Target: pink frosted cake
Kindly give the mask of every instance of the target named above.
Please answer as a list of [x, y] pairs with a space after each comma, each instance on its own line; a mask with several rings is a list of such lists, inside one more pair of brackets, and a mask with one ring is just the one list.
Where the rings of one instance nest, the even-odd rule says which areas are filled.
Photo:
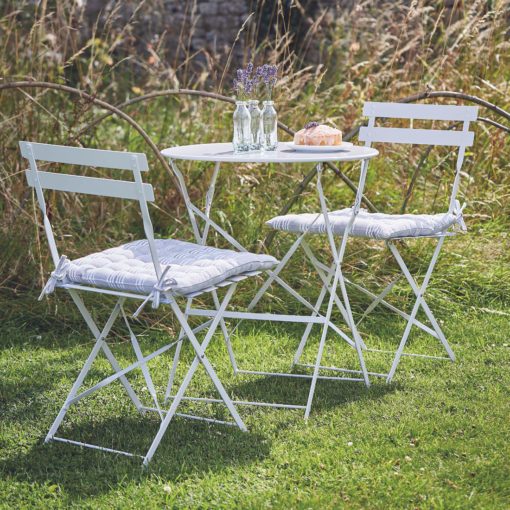
[[321, 125], [315, 122], [310, 122], [301, 130], [294, 134], [294, 144], [299, 145], [326, 146], [334, 146], [342, 144], [342, 132], [339, 130], [326, 125]]

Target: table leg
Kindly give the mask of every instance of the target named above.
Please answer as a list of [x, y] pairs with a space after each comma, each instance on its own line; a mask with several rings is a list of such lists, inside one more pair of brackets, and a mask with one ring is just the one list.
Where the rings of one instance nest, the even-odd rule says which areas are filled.
[[[362, 351], [363, 341], [362, 341], [353, 318], [342, 270], [342, 264], [345, 252], [347, 241], [355, 219], [359, 211], [368, 167], [368, 159], [362, 162], [358, 189], [350, 220], [345, 230], [338, 249], [335, 242], [321, 181], [322, 175], [322, 163], [318, 167], [318, 172], [317, 185], [321, 207], [321, 211], [324, 217], [327, 234], [336, 268], [335, 275], [330, 291], [330, 298], [323, 331], [323, 340], [321, 337], [321, 344], [325, 343], [325, 339], [329, 325], [332, 308], [335, 302], [337, 285], [340, 285], [343, 301], [344, 309], [348, 319], [347, 323], [352, 332], [353, 338], [365, 384], [369, 386], [369, 381]], [[315, 367], [317, 374], [321, 359], [323, 346], [320, 345]], [[310, 392], [310, 397], [313, 398], [314, 384], [313, 379]]]
[[[347, 240], [355, 218], [359, 211], [368, 165], [368, 160], [363, 160], [359, 185], [351, 219], [338, 247], [335, 242], [330, 222], [321, 180], [323, 167], [320, 162], [317, 167], [317, 184], [321, 209], [315, 221], [321, 217], [325, 218], [327, 236], [333, 258], [331, 270], [323, 275], [324, 288], [321, 292], [321, 303], [328, 291], [330, 297], [326, 315], [322, 317], [319, 310], [303, 298], [278, 276], [279, 271], [283, 268], [290, 257], [300, 245], [307, 232], [302, 234], [276, 269], [268, 272], [269, 277], [250, 304], [247, 316], [252, 319], [256, 314], [251, 311], [272, 282], [276, 282], [296, 299], [311, 309], [314, 315], [308, 319], [310, 323], [323, 323], [323, 331], [315, 364], [312, 366], [314, 375], [301, 375], [258, 372], [247, 371], [238, 369], [232, 349], [229, 336], [223, 318], [219, 321], [233, 368], [235, 373], [242, 372], [264, 375], [281, 375], [311, 378], [311, 386], [305, 416], [309, 416], [317, 379], [363, 380], [368, 387], [369, 382], [362, 352], [364, 345], [354, 322], [341, 266], [345, 252]], [[189, 215], [197, 244], [205, 245], [210, 231], [214, 230], [239, 251], [248, 251], [236, 239], [210, 218], [216, 183], [221, 165], [216, 162], [207, 193], [204, 211], [191, 202], [182, 174], [175, 163], [171, 159], [171, 167], [177, 178]], [[356, 348], [360, 364], [361, 371], [335, 370], [362, 373], [362, 379], [320, 376], [319, 371], [324, 368], [321, 361], [327, 334], [330, 327]], [[331, 314], [335, 303], [338, 307], [352, 334], [352, 339], [331, 322]], [[219, 303], [217, 294], [212, 292], [216, 310]], [[198, 226], [198, 217], [204, 222], [203, 231]], [[340, 287], [343, 303], [337, 294], [338, 285]], [[299, 316], [287, 316], [294, 319], [305, 319]], [[270, 314], [261, 314], [265, 321]], [[307, 322], [306, 319], [297, 322]]]

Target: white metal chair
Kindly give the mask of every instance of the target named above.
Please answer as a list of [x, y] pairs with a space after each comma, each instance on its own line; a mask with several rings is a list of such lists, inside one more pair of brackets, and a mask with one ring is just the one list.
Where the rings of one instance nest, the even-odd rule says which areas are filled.
[[[395, 279], [378, 295], [346, 278], [346, 282], [373, 299], [362, 318], [366, 317], [377, 305], [383, 305], [406, 319], [407, 324], [388, 374], [369, 374], [386, 377], [387, 382], [392, 381], [402, 355], [455, 360], [455, 356], [436, 319], [426, 302], [424, 296], [445, 238], [454, 234], [460, 229], [465, 230], [460, 204], [457, 199], [465, 150], [473, 144], [474, 133], [469, 130], [469, 123], [477, 118], [478, 108], [469, 106], [425, 105], [366, 102], [362, 113], [369, 118], [368, 126], [360, 128], [359, 139], [369, 146], [374, 142], [447, 146], [458, 148], [455, 172], [447, 213], [437, 214], [407, 214], [403, 215], [371, 213], [359, 209], [359, 201], [355, 207], [321, 214], [295, 214], [276, 217], [266, 223], [272, 228], [287, 232], [315, 234], [329, 234], [331, 245], [335, 245], [331, 235], [361, 237], [385, 241], [417, 298], [410, 314], [405, 313], [389, 303], [385, 299], [395, 285]], [[413, 278], [394, 241], [409, 238], [437, 238], [437, 243], [421, 286]], [[438, 339], [448, 354], [448, 358], [403, 352], [413, 325]], [[316, 306], [320, 308], [328, 290], [337, 300], [336, 287], [331, 288], [328, 283], [334, 274], [339, 262], [335, 261], [332, 266], [327, 266], [317, 259], [304, 238], [301, 245], [325, 285]], [[413, 129], [413, 119], [436, 121], [445, 121], [455, 123], [447, 129]], [[411, 126], [404, 128], [376, 127], [376, 118], [395, 119], [409, 119]], [[305, 331], [293, 362], [298, 365], [311, 330], [311, 324]], [[416, 317], [421, 306], [430, 323], [430, 327], [419, 321]], [[451, 129], [459, 123], [463, 124], [461, 130]], [[361, 191], [363, 192], [364, 179], [360, 178]]]
[[[22, 156], [30, 162], [26, 175], [29, 185], [34, 188], [43, 217], [44, 226], [55, 267], [39, 298], [59, 287], [68, 291], [96, 340], [94, 346], [46, 437], [45, 442], [58, 441], [133, 456], [137, 455], [128, 452], [107, 448], [60, 437], [56, 435], [69, 407], [80, 400], [117, 380], [121, 382], [139, 412], [156, 411], [161, 419], [161, 425], [147, 453], [141, 456], [145, 466], [151, 460], [173, 416], [178, 415], [189, 418], [234, 425], [245, 431], [246, 427], [205, 353], [213, 335], [220, 323], [224, 329], [224, 314], [238, 282], [263, 270], [272, 268], [277, 262], [272, 256], [224, 250], [172, 239], [155, 240], [147, 203], [155, 200], [152, 185], [142, 182], [141, 172], [149, 170], [145, 154], [69, 147], [28, 142], [22, 141], [20, 145]], [[60, 256], [47, 212], [43, 189], [135, 200], [139, 202], [146, 239], [132, 242], [73, 260]], [[124, 302], [130, 299], [143, 301], [135, 316], [149, 300], [156, 309], [160, 303], [169, 304], [182, 328], [180, 338], [148, 355], [143, 355], [139, 343], [128, 322], [124, 309]], [[196, 356], [169, 408], [165, 410], [160, 406], [147, 362], [176, 345], [180, 346], [185, 338], [189, 339]], [[175, 412], [200, 363], [204, 367], [220, 396], [235, 421], [229, 422]], [[37, 161], [132, 171], [134, 181], [127, 181], [43, 171], [37, 168]], [[119, 314], [124, 318], [137, 361], [122, 369], [105, 340]], [[189, 301], [192, 297], [213, 291], [217, 311], [212, 319], [192, 330], [177, 300], [181, 297]], [[95, 295], [112, 295], [119, 298], [102, 330], [97, 326], [82, 299], [81, 292], [89, 292]], [[79, 391], [95, 359], [102, 350], [115, 372], [87, 390]], [[136, 367], [141, 369], [154, 406], [143, 405], [125, 375]], [[228, 287], [221, 303], [217, 297], [216, 289]], [[202, 343], [197, 340], [196, 333], [209, 327]]]

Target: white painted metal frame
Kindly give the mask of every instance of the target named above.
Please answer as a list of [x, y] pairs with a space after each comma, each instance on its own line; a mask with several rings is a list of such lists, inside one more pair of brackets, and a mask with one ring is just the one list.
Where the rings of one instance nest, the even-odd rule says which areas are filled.
[[[369, 146], [374, 142], [437, 145], [458, 147], [455, 175], [449, 202], [448, 212], [454, 213], [459, 206], [457, 199], [459, 189], [461, 172], [466, 147], [473, 144], [474, 133], [469, 131], [469, 122], [476, 120], [479, 108], [468, 106], [419, 105], [414, 104], [366, 102], [362, 111], [369, 119], [368, 126], [360, 129], [359, 139]], [[421, 286], [413, 278], [393, 239], [385, 242], [398, 264], [405, 278], [411, 287], [417, 299], [409, 315], [385, 300], [400, 277], [393, 281], [378, 295], [347, 279], [346, 282], [373, 299], [358, 323], [374, 310], [378, 305], [382, 305], [401, 316], [407, 321], [405, 329], [396, 352], [368, 349], [368, 351], [386, 352], [395, 355], [389, 373], [380, 375], [385, 376], [388, 384], [393, 378], [402, 356], [414, 356], [433, 359], [455, 360], [455, 356], [436, 319], [426, 302], [424, 296], [445, 239], [456, 232], [443, 232], [424, 238], [437, 238], [437, 243]], [[411, 353], [405, 353], [404, 349], [413, 325], [424, 331], [438, 340], [446, 351], [449, 357], [442, 357]], [[462, 131], [429, 129], [413, 129], [413, 119], [462, 123]], [[409, 119], [411, 126], [406, 128], [375, 127], [376, 118]], [[318, 263], [309, 250], [304, 249], [317, 270], [323, 269], [329, 275], [332, 269]], [[417, 320], [416, 316], [421, 307], [432, 326], [430, 327]], [[298, 363], [306, 340], [305, 335], [295, 355], [295, 362]]]
[[[324, 286], [315, 305], [306, 300], [280, 277], [280, 273], [300, 245], [304, 245], [306, 233], [301, 234], [275, 269], [268, 271], [269, 277], [258, 291], [245, 312], [224, 311], [223, 318], [289, 322], [306, 324], [306, 330], [300, 345], [304, 346], [313, 324], [321, 324], [323, 329], [315, 363], [311, 365], [302, 364], [302, 367], [313, 369], [312, 374], [303, 374], [261, 371], [240, 369], [237, 364], [230, 340], [230, 335], [222, 325], [223, 334], [234, 373], [251, 375], [305, 378], [311, 381], [307, 405], [294, 405], [279, 403], [235, 401], [239, 405], [253, 405], [305, 410], [305, 418], [309, 418], [317, 381], [321, 379], [363, 382], [368, 387], [370, 383], [362, 352], [365, 347], [353, 319], [341, 266], [346, 247], [347, 240], [355, 215], [359, 212], [364, 184], [366, 176], [368, 158], [378, 154], [374, 151], [363, 156], [350, 158], [349, 160], [362, 160], [359, 188], [354, 207], [355, 213], [339, 246], [335, 244], [331, 228], [327, 219], [326, 201], [321, 182], [323, 167], [321, 161], [317, 165], [317, 185], [322, 214], [325, 215], [332, 253], [335, 261], [334, 268], [327, 277], [329, 284]], [[201, 210], [191, 202], [184, 178], [174, 158], [168, 154], [171, 167], [179, 183], [197, 243], [205, 243], [211, 229], [217, 232], [239, 251], [247, 251], [240, 243], [210, 218], [210, 214], [221, 160], [211, 157], [211, 161], [216, 161], [206, 197], [205, 210]], [[279, 284], [294, 298], [312, 312], [312, 316], [252, 312], [273, 282]], [[321, 364], [327, 333], [330, 328], [356, 350], [360, 365], [360, 371], [334, 367], [328, 367]], [[171, 370], [165, 399], [173, 399], [172, 386], [179, 357], [180, 347], [178, 347]], [[335, 305], [339, 310], [350, 331], [351, 337], [331, 321]], [[200, 310], [193, 308], [190, 299], [185, 314], [206, 317], [216, 317], [216, 310]], [[330, 298], [326, 313], [322, 314], [320, 309], [329, 288]], [[323, 370], [344, 373], [339, 376], [320, 375]], [[337, 297], [336, 290], [339, 285], [342, 293], [343, 302]], [[204, 226], [201, 233], [197, 219], [203, 220]], [[307, 155], [310, 161], [322, 155]], [[215, 399], [198, 399], [213, 403]], [[371, 373], [375, 376], [385, 376], [385, 374]], [[207, 160], [207, 156], [203, 158], [189, 158]], [[227, 156], [224, 161], [231, 162]]]
[[[148, 464], [155, 452], [170, 422], [174, 416], [238, 426], [244, 432], [246, 427], [208, 359], [205, 351], [219, 324], [226, 333], [223, 315], [238, 283], [253, 273], [245, 273], [236, 277], [230, 278], [217, 286], [189, 295], [194, 296], [212, 290], [217, 307], [215, 318], [191, 330], [187, 318], [191, 297], [187, 298], [187, 306], [184, 314], [171, 291], [162, 293], [164, 302], [170, 305], [180, 324], [183, 332], [176, 341], [168, 344], [148, 355], [143, 355], [139, 343], [130, 326], [123, 308], [126, 299], [145, 300], [156, 299], [156, 295], [146, 295], [87, 286], [54, 282], [54, 284], [67, 290], [95, 338], [95, 343], [64, 403], [46, 436], [45, 442], [56, 441], [131, 456], [141, 456], [144, 465]], [[60, 257], [48, 216], [43, 190], [48, 189], [138, 200], [140, 206], [144, 228], [158, 281], [163, 276], [158, 257], [147, 202], [155, 200], [152, 185], [142, 183], [141, 172], [149, 170], [145, 154], [68, 147], [20, 141], [21, 155], [29, 161], [29, 169], [26, 173], [28, 184], [35, 189], [55, 269], [52, 278], [56, 280], [65, 257]], [[153, 411], [159, 413], [161, 425], [147, 453], [144, 456], [60, 437], [56, 434], [70, 406], [87, 396], [116, 381], [120, 381], [137, 410], [142, 413]], [[147, 366], [148, 361], [176, 346], [179, 351], [184, 337], [189, 340], [197, 355], [168, 410], [160, 406], [153, 381]], [[225, 404], [233, 418], [234, 423], [177, 412], [178, 407], [199, 364], [203, 365], [221, 398], [215, 400]], [[134, 182], [39, 171], [37, 161], [100, 167], [133, 171]], [[121, 367], [108, 346], [106, 339], [115, 321], [121, 315], [129, 332], [131, 342], [137, 361], [125, 368]], [[101, 331], [92, 318], [81, 297], [81, 292], [112, 295], [118, 299], [104, 327]], [[79, 392], [90, 369], [100, 350], [104, 353], [111, 365], [114, 373], [88, 389]], [[150, 406], [143, 405], [127, 379], [125, 374], [140, 367], [154, 405]], [[223, 286], [229, 286], [221, 303], [215, 289]], [[207, 328], [207, 332], [201, 345], [195, 334]], [[41, 296], [47, 291], [48, 283]]]

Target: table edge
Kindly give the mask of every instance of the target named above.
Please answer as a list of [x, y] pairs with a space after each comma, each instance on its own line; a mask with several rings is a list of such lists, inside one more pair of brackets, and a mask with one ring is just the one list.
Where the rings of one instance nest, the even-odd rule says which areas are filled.
[[[244, 155], [224, 157], [209, 155], [198, 156], [182, 155], [171, 155], [164, 152], [180, 147], [185, 147], [185, 145], [180, 146], [169, 147], [159, 151], [162, 156], [171, 160], [192, 161], [203, 161], [229, 163], [245, 163], [266, 164], [273, 163], [278, 164], [323, 163], [329, 163], [355, 161], [362, 161], [367, 159], [371, 159], [379, 155], [379, 151], [371, 146], [367, 148], [374, 152], [371, 154], [358, 154], [351, 157], [341, 157], [337, 159], [326, 159], [320, 158], [321, 154], [317, 154], [317, 158], [299, 161], [271, 160], [257, 160]], [[192, 145], [201, 145], [199, 144], [189, 144]], [[332, 153], [323, 153], [327, 155]], [[359, 147], [366, 147], [364, 146], [356, 146]]]

